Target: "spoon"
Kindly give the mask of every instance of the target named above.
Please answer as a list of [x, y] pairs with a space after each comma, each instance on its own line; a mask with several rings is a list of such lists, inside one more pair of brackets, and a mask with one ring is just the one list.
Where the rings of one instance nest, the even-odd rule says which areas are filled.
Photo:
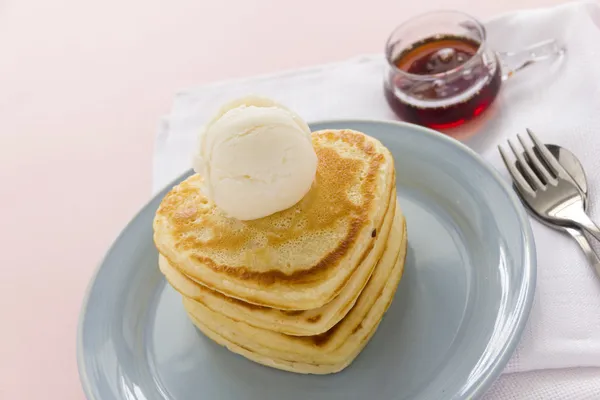
[[[573, 153], [566, 149], [556, 145], [548, 144], [546, 146], [576, 183], [583, 194], [583, 203], [584, 211], [587, 211], [588, 201], [588, 185], [585, 172], [581, 164], [577, 158]], [[563, 226], [552, 224], [538, 217], [535, 212], [530, 213], [539, 221], [548, 226], [558, 230], [566, 232], [572, 236], [580, 246], [587, 258], [589, 262], [595, 269], [600, 278], [600, 257], [595, 253], [586, 237], [584, 235], [581, 229], [573, 227]], [[527, 161], [527, 154], [523, 154]], [[521, 169], [517, 162], [517, 168]], [[537, 151], [537, 148], [533, 150]]]

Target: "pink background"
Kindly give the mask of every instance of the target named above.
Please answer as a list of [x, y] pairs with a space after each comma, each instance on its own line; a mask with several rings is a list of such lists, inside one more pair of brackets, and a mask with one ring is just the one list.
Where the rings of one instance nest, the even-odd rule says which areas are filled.
[[341, 60], [362, 53], [380, 52], [392, 27], [414, 14], [437, 8], [456, 8], [483, 18], [511, 10], [556, 4], [562, 0], [455, 0], [452, 4], [442, 0], [372, 0], [359, 2], [322, 0], [285, 1], [277, 0], [178, 0], [79, 1], [75, 0], [0, 0], [0, 247], [4, 258], [0, 280], [0, 399], [82, 399], [75, 358], [75, 339], [78, 315], [85, 289], [102, 255], [125, 224], [149, 198], [151, 190], [151, 162], [154, 136], [160, 116], [168, 112], [172, 97], [178, 89], [207, 82]]

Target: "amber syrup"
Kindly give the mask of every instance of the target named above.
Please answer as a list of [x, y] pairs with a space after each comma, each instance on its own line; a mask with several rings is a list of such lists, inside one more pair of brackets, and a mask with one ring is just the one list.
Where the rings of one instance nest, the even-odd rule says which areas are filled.
[[[391, 81], [386, 84], [385, 91], [387, 101], [398, 116], [404, 120], [437, 129], [446, 129], [461, 125], [486, 110], [495, 99], [500, 89], [502, 80], [497, 60], [486, 63], [477, 52], [481, 43], [465, 37], [445, 35], [429, 38], [416, 43], [397, 56], [392, 62], [397, 69], [418, 76], [440, 74], [438, 79], [421, 81], [398, 71]], [[479, 57], [476, 62], [468, 62], [474, 57]]]

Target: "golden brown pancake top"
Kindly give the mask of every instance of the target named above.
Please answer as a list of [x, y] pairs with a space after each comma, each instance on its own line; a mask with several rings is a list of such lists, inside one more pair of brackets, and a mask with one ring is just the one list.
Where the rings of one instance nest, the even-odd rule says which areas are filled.
[[[209, 268], [218, 273], [239, 280], [254, 281], [263, 285], [284, 281], [292, 281], [296, 283], [308, 283], [321, 280], [333, 271], [340, 260], [355, 244], [361, 231], [370, 221], [375, 194], [382, 187], [377, 187], [379, 171], [386, 159], [384, 153], [362, 134], [352, 131], [323, 131], [313, 135], [313, 144], [318, 157], [318, 167], [315, 181], [310, 191], [299, 203], [288, 209], [258, 220], [242, 221], [228, 217], [203, 195], [200, 189], [201, 177], [194, 175], [172, 189], [164, 198], [157, 212], [154, 224], [156, 242], [160, 252], [171, 262], [177, 264], [169, 255], [184, 254], [203, 268]], [[167, 240], [157, 240], [159, 235], [169, 235]]]

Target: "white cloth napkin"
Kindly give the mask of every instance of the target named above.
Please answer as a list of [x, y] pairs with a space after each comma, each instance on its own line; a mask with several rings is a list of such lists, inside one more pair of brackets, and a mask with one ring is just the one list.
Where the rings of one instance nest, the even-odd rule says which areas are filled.
[[[478, 129], [479, 133], [466, 142], [507, 176], [495, 147], [528, 127], [547, 143], [559, 144], [571, 150], [579, 157], [587, 172], [591, 194], [590, 209], [595, 220], [600, 222], [600, 139], [600, 6], [594, 2], [568, 4], [553, 8], [520, 12], [499, 17], [487, 23], [489, 43], [496, 51], [513, 50], [552, 37], [559, 39], [567, 46], [567, 55], [562, 63], [542, 65], [523, 72], [506, 82], [493, 108], [481, 120], [464, 129]], [[490, 399], [600, 399], [600, 282], [573, 240], [532, 220], [538, 255], [538, 278], [533, 309], [522, 339], [503, 376], [485, 396]], [[157, 191], [190, 167], [191, 152], [195, 145], [198, 129], [221, 103], [236, 96], [255, 93], [273, 97], [296, 111], [310, 122], [326, 119], [349, 118], [395, 119], [382, 95], [382, 56], [364, 56], [345, 62], [278, 74], [204, 86], [181, 92], [177, 95], [171, 112], [163, 121], [156, 140], [154, 171], [154, 187]]]

